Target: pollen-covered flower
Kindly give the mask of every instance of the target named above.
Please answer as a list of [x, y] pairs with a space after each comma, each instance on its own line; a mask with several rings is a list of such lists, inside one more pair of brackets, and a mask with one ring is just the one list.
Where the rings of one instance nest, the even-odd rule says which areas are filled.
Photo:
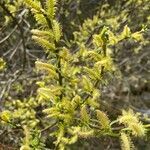
[[124, 150], [131, 150], [135, 147], [134, 146], [132, 142], [130, 137], [125, 133], [121, 133], [120, 140], [121, 138], [121, 149]]
[[139, 137], [143, 137], [145, 135], [146, 131], [146, 130], [142, 123], [140, 122], [138, 123], [131, 123], [129, 126], [129, 127], [132, 131], [132, 134]]
[[139, 121], [139, 117], [138, 119], [139, 115], [140, 114], [136, 114], [132, 111], [134, 110], [129, 109], [131, 110], [127, 111], [123, 110], [122, 113], [122, 117], [121, 115], [118, 119], [120, 124], [123, 123], [121, 124], [126, 124], [127, 125], [131, 123], [131, 122], [138, 123]]

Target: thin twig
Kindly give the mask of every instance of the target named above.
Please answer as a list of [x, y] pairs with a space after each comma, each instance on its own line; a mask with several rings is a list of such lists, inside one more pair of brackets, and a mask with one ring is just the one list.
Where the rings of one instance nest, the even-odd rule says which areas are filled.
[[16, 17], [14, 17], [5, 5], [5, 3], [3, 2], [1, 3], [0, 4], [0, 5], [3, 9], [13, 20], [17, 25], [20, 31], [20, 35], [22, 39], [23, 51], [23, 61], [22, 66], [23, 64], [22, 69], [23, 71], [25, 69], [26, 61], [26, 50], [25, 41], [23, 28], [21, 27], [19, 22]]

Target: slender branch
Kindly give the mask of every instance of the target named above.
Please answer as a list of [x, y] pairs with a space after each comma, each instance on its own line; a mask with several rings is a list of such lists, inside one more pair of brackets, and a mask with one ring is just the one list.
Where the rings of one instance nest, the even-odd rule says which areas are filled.
[[7, 40], [8, 38], [9, 40], [9, 38], [16, 30], [18, 26], [16, 25], [12, 31], [4, 38], [0, 41], [0, 45], [1, 44]]
[[23, 70], [25, 69], [26, 61], [26, 48], [24, 34], [23, 28], [21, 27], [19, 22], [18, 21], [16, 17], [14, 17], [5, 5], [4, 1], [3, 3], [0, 3], [0, 5], [5, 12], [10, 16], [17, 25], [20, 31], [20, 35], [22, 39], [23, 51], [23, 61], [22, 65], [24, 66], [22, 66]]
[[[105, 58], [106, 56], [107, 45], [105, 43], [103, 46], [103, 52]], [[100, 75], [103, 76], [104, 72], [104, 66], [101, 67], [101, 71]], [[94, 87], [97, 87], [99, 84], [100, 80], [97, 80], [94, 85]], [[88, 94], [84, 99], [83, 103], [92, 95]]]
[[[44, 16], [47, 22], [50, 29], [52, 28], [52, 24], [51, 21], [45, 13], [43, 13]], [[45, 1], [41, 0], [40, 1], [42, 8], [43, 10], [44, 8], [44, 2]]]
[[53, 124], [48, 126], [45, 128], [41, 130], [41, 134], [42, 133], [54, 127], [55, 127], [55, 124], [56, 126], [58, 122], [54, 122]]
[[[63, 84], [63, 76], [61, 74], [61, 59], [58, 54], [59, 53], [59, 49], [57, 48], [56, 52], [57, 64], [58, 71], [57, 71], [59, 78], [58, 82], [59, 80], [59, 85], [62, 86]], [[50, 29], [52, 28], [52, 24], [51, 21], [46, 14], [43, 14], [45, 18]], [[40, 0], [40, 1], [42, 8], [43, 10], [44, 8], [44, 4], [43, 0]], [[59, 42], [58, 44], [55, 40], [55, 43], [56, 47], [59, 47]], [[60, 96], [60, 99], [62, 99], [62, 93]]]

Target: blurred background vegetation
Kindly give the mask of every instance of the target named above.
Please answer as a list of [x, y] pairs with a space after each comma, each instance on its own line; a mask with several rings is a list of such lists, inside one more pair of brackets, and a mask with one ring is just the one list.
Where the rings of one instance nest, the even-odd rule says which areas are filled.
[[[122, 29], [127, 24], [133, 32], [143, 29], [148, 29], [144, 33], [144, 40], [137, 42], [130, 40], [123, 41], [111, 48], [114, 61], [118, 68], [118, 72], [108, 80], [110, 81], [102, 87], [102, 93], [101, 100], [107, 104], [103, 109], [107, 111], [109, 115], [113, 118], [119, 114], [121, 109], [126, 108], [130, 108], [145, 115], [150, 115], [150, 36], [150, 0], [66, 0], [60, 0], [58, 3], [57, 17], [62, 26], [64, 35], [62, 42], [62, 44], [72, 51], [76, 51], [83, 45], [91, 46], [92, 35], [98, 32], [103, 25], [108, 26], [113, 31], [120, 33]], [[40, 117], [40, 106], [37, 106], [35, 100], [37, 87], [36, 82], [41, 79], [41, 75], [37, 74], [34, 68], [34, 62], [38, 59], [46, 59], [46, 55], [41, 48], [37, 46], [31, 38], [30, 30], [38, 26], [35, 21], [29, 10], [22, 5], [22, 0], [1, 0], [0, 3], [0, 78], [0, 111], [4, 110], [8, 108], [11, 110], [16, 110], [16, 118], [24, 123], [31, 121], [31, 117], [36, 122]], [[89, 139], [79, 142], [71, 147], [71, 149], [75, 149], [79, 148], [85, 150], [99, 149], [104, 150], [119, 150], [120, 148], [117, 139], [113, 139], [105, 137], [100, 139], [99, 138]], [[11, 128], [5, 127], [0, 125], [0, 149], [8, 150], [9, 149], [17, 149], [19, 141], [19, 137], [23, 134], [17, 130], [11, 130]], [[150, 150], [150, 143], [147, 138], [147, 141], [141, 140], [135, 140], [139, 150]], [[51, 139], [47, 139], [45, 143], [49, 149], [51, 143]], [[24, 114], [25, 114], [28, 110], [32, 110], [22, 118], [17, 117]]]

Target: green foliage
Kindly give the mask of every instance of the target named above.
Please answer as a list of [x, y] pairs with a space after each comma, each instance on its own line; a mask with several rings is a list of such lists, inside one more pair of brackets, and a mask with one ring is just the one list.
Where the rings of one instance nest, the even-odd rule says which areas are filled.
[[[45, 4], [42, 0], [25, 0], [24, 4], [29, 8], [38, 24], [37, 28], [31, 30], [33, 40], [44, 49], [48, 56], [46, 61], [36, 60], [35, 65], [36, 69], [42, 73], [42, 81], [37, 82], [38, 88], [37, 93], [37, 97], [22, 101], [18, 100], [14, 101], [11, 107], [10, 111], [4, 110], [0, 116], [2, 124], [6, 124], [14, 128], [19, 126], [24, 134], [24, 138], [22, 140], [21, 150], [39, 149], [46, 149], [44, 144], [47, 137], [53, 137], [53, 143], [56, 149], [64, 150], [81, 139], [86, 138], [99, 137], [108, 135], [111, 137], [117, 137], [121, 139], [121, 145], [123, 150], [129, 150], [134, 147], [131, 140], [131, 136], [141, 138], [145, 137], [149, 126], [143, 124], [140, 120], [140, 114], [136, 114], [131, 110], [127, 111], [123, 110], [122, 115], [112, 121], [100, 107], [103, 103], [100, 99], [101, 93], [100, 86], [107, 82], [107, 75], [113, 73], [116, 69], [112, 55], [112, 47], [125, 40], [132, 39], [136, 41], [144, 40], [142, 34], [144, 30], [133, 32], [126, 24], [123, 28], [122, 32], [117, 31], [119, 27], [118, 22], [112, 21], [117, 24], [116, 29], [113, 29], [109, 23], [110, 19], [106, 19], [104, 23], [100, 21], [97, 15], [90, 19], [87, 20], [80, 29], [82, 32], [74, 32], [74, 41], [71, 43], [78, 46], [78, 51], [73, 52], [62, 44], [63, 30], [56, 16], [56, 12], [57, 0], [47, 0]], [[96, 32], [94, 31], [90, 38], [90, 44], [85, 43], [87, 39], [85, 37], [90, 35], [93, 27], [98, 25], [100, 22], [100, 26]], [[38, 118], [36, 111], [40, 107], [40, 117]], [[42, 133], [47, 131], [48, 135]], [[106, 15], [106, 11], [102, 12]]]
[[[123, 31], [120, 35], [116, 36], [109, 30], [109, 28], [104, 26], [101, 31], [97, 34], [93, 35], [94, 48], [90, 51], [84, 46], [84, 56], [80, 52], [82, 49], [78, 52], [72, 55], [72, 60], [65, 59], [65, 54], [62, 58], [61, 50], [63, 49], [60, 44], [59, 44], [62, 32], [59, 23], [55, 19], [54, 15], [55, 11], [54, 1], [50, 1], [46, 3], [46, 8], [52, 3], [51, 7], [44, 10], [31, 6], [38, 11], [33, 13], [35, 14], [42, 11], [48, 26], [47, 27], [51, 34], [50, 39], [48, 34], [46, 34], [46, 30], [41, 31], [38, 29], [32, 30], [34, 35], [33, 39], [45, 49], [47, 49], [47, 53], [51, 54], [51, 53], [55, 54], [52, 60], [49, 61], [52, 63], [43, 63], [39, 61], [36, 62], [36, 67], [41, 70], [46, 70], [49, 74], [49, 76], [53, 76], [48, 83], [45, 81], [44, 86], [39, 88], [38, 91], [40, 101], [39, 102], [47, 108], [42, 111], [47, 114], [47, 118], [56, 122], [56, 130], [53, 135], [55, 135], [57, 139], [55, 142], [55, 146], [61, 149], [65, 148], [65, 145], [69, 145], [75, 143], [80, 137], [84, 138], [92, 136], [97, 136], [102, 134], [106, 134], [113, 135], [113, 132], [111, 128], [111, 122], [108, 118], [106, 114], [98, 109], [97, 105], [93, 105], [87, 101], [91, 98], [98, 99], [99, 95], [93, 91], [98, 91], [98, 87], [104, 77], [104, 72], [110, 72], [113, 67], [113, 62], [110, 57], [107, 53], [107, 45], [111, 45], [111, 40], [116, 41], [114, 44], [116, 44], [124, 39], [132, 37], [136, 37], [136, 33], [132, 34], [129, 27], [125, 26]], [[143, 136], [142, 129], [145, 130], [140, 122], [138, 127], [134, 125], [128, 126], [129, 129], [131, 129], [133, 134], [138, 134], [140, 137]], [[90, 114], [97, 112], [97, 117], [100, 127], [101, 128], [94, 128], [96, 124], [93, 127], [94, 120]], [[85, 62], [85, 64], [76, 67], [76, 63], [80, 64], [81, 56]], [[85, 59], [87, 56], [93, 54], [92, 56], [94, 61], [87, 59]], [[73, 133], [73, 135], [68, 132], [69, 129]], [[27, 5], [31, 4], [27, 1], [26, 1]], [[79, 128], [79, 132], [75, 130]], [[42, 19], [38, 21], [42, 22]]]

